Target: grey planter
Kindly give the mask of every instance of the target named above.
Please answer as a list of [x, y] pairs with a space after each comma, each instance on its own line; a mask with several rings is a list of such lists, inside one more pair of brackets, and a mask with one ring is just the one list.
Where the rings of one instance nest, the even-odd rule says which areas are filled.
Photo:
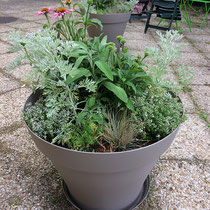
[[116, 37], [119, 35], [123, 35], [125, 31], [126, 25], [128, 21], [130, 18], [131, 13], [129, 12], [127, 13], [108, 14], [90, 14], [90, 19], [92, 18], [96, 18], [100, 20], [103, 26], [103, 31], [101, 31], [100, 26], [92, 26], [88, 27], [88, 33], [90, 37], [98, 37], [102, 32], [103, 34], [103, 36], [102, 37], [106, 35], [107, 35], [107, 41], [109, 42], [113, 42], [117, 45], [115, 46], [118, 47], [118, 42], [116, 41]]
[[[57, 146], [42, 139], [35, 135], [35, 134], [27, 127], [38, 149], [49, 158], [62, 176], [76, 206], [81, 209], [96, 210], [115, 210], [130, 209], [135, 204], [143, 190], [146, 178], [147, 178], [151, 170], [159, 158], [160, 155], [169, 147], [178, 131], [179, 127], [178, 127], [169, 135], [163, 139], [151, 145], [137, 149], [123, 152], [107, 153], [100, 153], [75, 151]], [[23, 109], [30, 102], [34, 103], [38, 99], [40, 94], [36, 93], [29, 96]]]

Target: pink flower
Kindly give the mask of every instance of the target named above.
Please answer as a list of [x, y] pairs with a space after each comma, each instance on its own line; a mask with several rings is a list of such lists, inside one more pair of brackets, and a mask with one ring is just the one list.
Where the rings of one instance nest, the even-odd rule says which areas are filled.
[[54, 10], [56, 9], [52, 8], [47, 9], [49, 8], [43, 8], [37, 13], [35, 14], [37, 15], [41, 15], [47, 13], [45, 12], [56, 11]]
[[68, 10], [64, 8], [60, 8], [58, 9], [57, 9], [56, 13], [52, 15], [52, 18], [55, 18], [59, 16], [59, 18], [60, 18], [67, 13], [73, 12], [75, 10], [73, 9]]

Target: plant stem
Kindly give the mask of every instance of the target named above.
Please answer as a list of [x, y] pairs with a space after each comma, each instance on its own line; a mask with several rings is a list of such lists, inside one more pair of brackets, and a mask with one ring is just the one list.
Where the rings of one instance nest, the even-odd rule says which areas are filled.
[[75, 117], [77, 117], [77, 113], [76, 111], [77, 107], [76, 109], [75, 104], [72, 98], [72, 90], [71, 92], [72, 87], [69, 88], [69, 86], [67, 86], [67, 90], [68, 88], [70, 102], [73, 108], [73, 110]]
[[121, 41], [118, 41], [119, 45], [119, 51], [118, 52], [120, 58], [121, 56], [121, 48], [120, 44], [121, 46]]
[[26, 50], [25, 46], [23, 46], [24, 52], [25, 50], [26, 55], [30, 62], [30, 65], [34, 64], [35, 65], [34, 61], [33, 61], [28, 53], [27, 48]]
[[71, 35], [69, 31], [68, 25], [66, 24], [65, 17], [64, 16], [66, 15], [62, 16], [63, 22], [66, 29], [67, 33], [69, 37], [69, 40], [71, 40]]
[[85, 14], [85, 20], [84, 27], [85, 25], [84, 30], [84, 38], [86, 42], [86, 40], [87, 26], [88, 16], [89, 14], [90, 4], [88, 4], [88, 8], [86, 13]]
[[51, 27], [51, 24], [49, 18], [47, 14], [47, 12], [44, 13], [44, 14], [48, 22], [49, 27]]
[[63, 6], [61, 7], [65, 7], [63, 1], [61, 0], [59, 0], [61, 5]]

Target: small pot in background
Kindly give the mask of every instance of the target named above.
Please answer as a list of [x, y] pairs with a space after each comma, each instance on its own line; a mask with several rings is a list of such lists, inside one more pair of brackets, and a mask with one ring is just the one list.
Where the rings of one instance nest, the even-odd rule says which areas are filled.
[[116, 38], [119, 35], [123, 35], [125, 31], [126, 25], [130, 18], [131, 14], [129, 11], [128, 13], [124, 13], [108, 14], [90, 14], [90, 19], [93, 18], [99, 19], [101, 22], [103, 26], [103, 30], [101, 31], [100, 25], [94, 26], [93, 25], [88, 27], [88, 33], [90, 37], [98, 37], [102, 32], [103, 34], [102, 39], [103, 37], [103, 36], [107, 35], [107, 42], [114, 42], [117, 48], [119, 47]]

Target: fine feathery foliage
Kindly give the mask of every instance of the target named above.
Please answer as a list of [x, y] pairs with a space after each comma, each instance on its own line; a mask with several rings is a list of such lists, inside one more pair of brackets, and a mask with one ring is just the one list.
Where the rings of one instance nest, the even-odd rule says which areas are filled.
[[[185, 85], [190, 83], [192, 79], [193, 74], [189, 67], [179, 63], [178, 60], [179, 59], [181, 55], [180, 51], [185, 45], [185, 43], [179, 41], [183, 38], [183, 35], [179, 34], [178, 31], [169, 31], [165, 33], [165, 35], [161, 33], [158, 31], [157, 33], [160, 38], [160, 40], [158, 44], [160, 48], [152, 47], [150, 47], [146, 49], [146, 53], [148, 53], [153, 62], [149, 67], [147, 70], [152, 76], [153, 77], [153, 81], [158, 88], [166, 88], [171, 89], [174, 91], [178, 91], [182, 89]], [[178, 67], [177, 69], [177, 66], [175, 72], [179, 77], [179, 84], [175, 81], [171, 81], [167, 76], [171, 74], [175, 71], [171, 67], [174, 61]]]
[[[107, 38], [100, 39], [100, 37], [90, 38], [86, 36], [87, 27], [94, 22], [89, 21], [89, 12], [73, 22], [71, 27], [66, 15], [73, 17], [76, 10], [71, 10], [71, 3], [67, 1], [69, 9], [67, 12], [62, 8], [56, 10], [54, 16], [61, 16], [61, 18], [53, 24], [48, 20], [48, 25], [36, 33], [28, 33], [23, 36], [18, 32], [9, 33], [8, 37], [13, 45], [12, 50], [20, 55], [9, 67], [14, 68], [27, 60], [32, 67], [26, 79], [32, 83], [33, 91], [41, 91], [40, 99], [33, 105], [29, 104], [24, 114], [24, 118], [30, 129], [43, 139], [52, 143], [75, 150], [88, 151], [122, 151], [136, 148], [157, 141], [171, 133], [184, 119], [181, 101], [180, 103], [175, 92], [181, 88], [164, 77], [171, 72], [169, 66], [173, 60], [179, 58], [181, 45], [178, 41], [182, 38], [177, 32], [166, 32], [166, 36], [159, 34], [161, 40], [160, 44], [161, 48], [151, 48], [146, 50], [143, 56], [133, 57], [129, 55], [125, 40], [120, 36], [116, 37], [119, 43], [119, 50], [116, 49], [114, 43], [107, 43]], [[77, 20], [84, 26], [84, 30], [76, 28]], [[153, 58], [152, 65], [146, 65], [147, 58]], [[45, 10], [39, 12], [44, 13], [47, 18], [51, 9]], [[180, 74], [189, 77], [185, 71], [180, 70]]]
[[13, 40], [15, 48], [25, 52], [25, 56], [20, 58], [24, 60], [28, 59], [32, 65], [32, 69], [28, 77], [28, 81], [32, 83], [35, 89], [42, 89], [48, 109], [48, 116], [58, 113], [64, 106], [74, 111], [76, 119], [78, 116], [77, 111], [80, 110], [79, 104], [85, 104], [90, 100], [94, 101], [93, 110], [101, 104], [109, 104], [109, 106], [120, 107], [125, 106], [133, 111], [133, 106], [132, 97], [137, 94], [141, 94], [152, 81], [143, 69], [142, 60], [145, 59], [139, 57], [134, 59], [126, 53], [125, 42], [122, 37], [118, 37], [121, 48], [119, 52], [116, 51], [113, 43], [106, 44], [106, 37], [100, 42], [100, 38], [95, 38], [92, 42], [85, 45], [81, 42], [64, 41], [59, 39], [55, 39], [55, 31], [49, 29], [35, 33], [31, 33], [21, 38], [18, 32], [9, 37]]
[[133, 114], [135, 121], [139, 121], [143, 123], [142, 132], [138, 132], [141, 137], [142, 141], [150, 142], [150, 143], [154, 142], [163, 138], [173, 131], [180, 123], [184, 121], [185, 116], [180, 116], [180, 113], [183, 113], [183, 107], [178, 98], [173, 95], [169, 92], [165, 91], [161, 91], [155, 90], [151, 88], [144, 92], [144, 94], [140, 97], [135, 98], [135, 111]]

